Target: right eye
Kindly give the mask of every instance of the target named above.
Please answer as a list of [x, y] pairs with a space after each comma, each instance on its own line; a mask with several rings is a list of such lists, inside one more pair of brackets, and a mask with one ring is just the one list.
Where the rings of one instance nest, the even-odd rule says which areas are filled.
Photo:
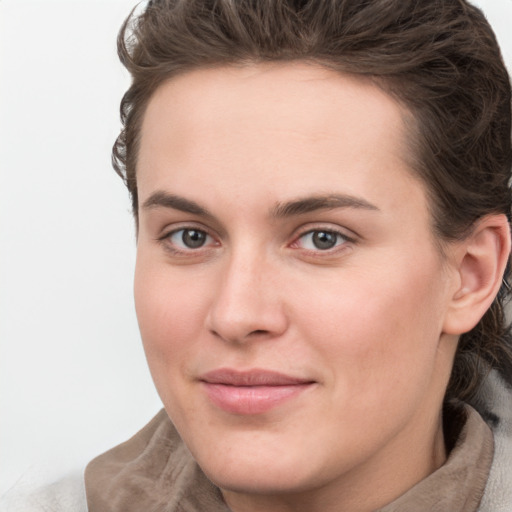
[[174, 248], [178, 250], [190, 250], [199, 249], [207, 245], [210, 245], [214, 243], [214, 239], [204, 231], [196, 228], [184, 228], [172, 232], [165, 236], [165, 240]]

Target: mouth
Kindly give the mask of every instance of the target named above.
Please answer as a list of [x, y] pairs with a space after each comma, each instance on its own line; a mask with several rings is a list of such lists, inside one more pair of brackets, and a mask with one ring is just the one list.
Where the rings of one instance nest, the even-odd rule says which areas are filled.
[[199, 379], [207, 396], [214, 405], [227, 412], [240, 415], [252, 415], [265, 413], [291, 400], [316, 384], [313, 380], [299, 378], [272, 371], [255, 369], [248, 371], [238, 371], [230, 369], [219, 369], [205, 374]]

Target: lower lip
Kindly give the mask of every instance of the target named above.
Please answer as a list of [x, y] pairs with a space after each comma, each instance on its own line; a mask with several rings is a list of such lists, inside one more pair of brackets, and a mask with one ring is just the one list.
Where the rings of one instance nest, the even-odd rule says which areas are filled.
[[265, 413], [292, 399], [312, 386], [312, 383], [270, 386], [236, 386], [203, 382], [204, 387], [207, 395], [212, 402], [221, 409], [230, 413], [244, 415], [252, 415]]

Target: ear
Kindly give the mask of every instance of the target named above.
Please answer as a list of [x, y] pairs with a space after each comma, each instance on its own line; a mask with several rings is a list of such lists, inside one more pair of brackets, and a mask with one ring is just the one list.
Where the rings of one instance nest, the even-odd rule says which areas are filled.
[[446, 314], [443, 331], [448, 334], [460, 335], [471, 330], [479, 321], [491, 305], [502, 283], [503, 276], [510, 253], [511, 245], [510, 227], [505, 215], [497, 214], [484, 217], [478, 222], [470, 235], [462, 241], [456, 243], [456, 249], [454, 253], [457, 277], [457, 285]]

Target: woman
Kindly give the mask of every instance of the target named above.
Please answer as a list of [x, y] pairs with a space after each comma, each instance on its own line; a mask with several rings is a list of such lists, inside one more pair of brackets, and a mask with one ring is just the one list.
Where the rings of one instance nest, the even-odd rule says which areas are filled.
[[510, 251], [510, 83], [490, 27], [477, 9], [459, 0], [417, 1], [174, 1], [152, 1], [141, 15], [127, 21], [120, 35], [120, 57], [134, 78], [122, 104], [123, 130], [114, 147], [114, 164], [130, 190], [138, 233], [135, 293], [138, 320], [149, 366], [165, 409], [132, 439], [90, 462], [85, 473], [85, 492], [89, 511], [165, 510], [252, 511], [400, 511], [404, 510], [501, 511], [512, 509], [510, 458], [512, 347], [502, 308], [509, 290], [504, 278]]

